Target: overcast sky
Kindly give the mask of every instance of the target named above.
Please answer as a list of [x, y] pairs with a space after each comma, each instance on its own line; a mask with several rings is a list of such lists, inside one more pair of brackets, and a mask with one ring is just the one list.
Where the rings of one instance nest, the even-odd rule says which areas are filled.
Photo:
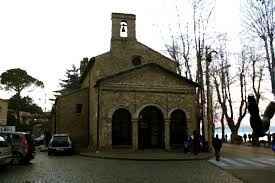
[[[156, 50], [163, 52], [166, 39], [169, 29], [173, 29], [173, 21], [176, 17], [176, 4], [180, 9], [187, 0], [135, 0], [137, 1], [123, 0], [110, 1], [104, 0], [99, 1], [85, 0], [0, 0], [0, 73], [12, 68], [21, 68], [27, 71], [31, 75], [44, 82], [45, 89], [27, 89], [24, 93], [32, 96], [37, 104], [49, 110], [52, 106], [48, 99], [53, 97], [53, 91], [58, 89], [59, 79], [64, 77], [65, 70], [73, 64], [79, 65], [80, 60], [84, 57], [92, 57], [109, 50], [111, 33], [111, 13], [116, 12], [136, 14], [137, 18], [136, 22], [137, 26], [137, 39]], [[239, 0], [217, 0], [216, 9], [214, 17], [217, 32], [228, 32], [234, 39], [240, 31]], [[2, 90], [0, 93], [0, 98], [8, 98], [13, 94]]]

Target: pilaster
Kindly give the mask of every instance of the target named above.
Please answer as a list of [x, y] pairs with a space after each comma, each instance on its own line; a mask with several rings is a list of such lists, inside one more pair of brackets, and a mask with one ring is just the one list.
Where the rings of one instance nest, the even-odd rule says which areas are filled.
[[138, 119], [132, 119], [132, 147], [134, 151], [138, 150]]
[[165, 123], [164, 128], [164, 138], [165, 146], [165, 150], [170, 150], [170, 121], [169, 119], [165, 119], [165, 122], [164, 125]]

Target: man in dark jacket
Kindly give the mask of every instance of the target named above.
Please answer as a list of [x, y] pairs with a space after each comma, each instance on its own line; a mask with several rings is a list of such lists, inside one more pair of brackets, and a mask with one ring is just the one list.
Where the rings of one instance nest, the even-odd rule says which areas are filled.
[[213, 138], [212, 144], [215, 151], [216, 160], [219, 161], [220, 159], [220, 151], [222, 146], [222, 142], [218, 137], [218, 136], [217, 134], [215, 138]]
[[193, 143], [192, 141], [193, 151], [194, 155], [197, 155], [200, 151], [200, 135], [198, 131], [196, 130], [194, 130], [193, 133]]

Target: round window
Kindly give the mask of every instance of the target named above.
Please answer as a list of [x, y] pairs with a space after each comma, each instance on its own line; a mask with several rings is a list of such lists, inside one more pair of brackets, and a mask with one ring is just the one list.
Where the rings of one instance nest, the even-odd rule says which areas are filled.
[[132, 64], [136, 66], [141, 64], [141, 56], [134, 56], [132, 60]]

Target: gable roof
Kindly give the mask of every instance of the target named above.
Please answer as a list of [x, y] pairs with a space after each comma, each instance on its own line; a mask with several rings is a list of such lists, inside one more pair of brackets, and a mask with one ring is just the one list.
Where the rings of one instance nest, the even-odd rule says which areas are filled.
[[122, 74], [128, 73], [132, 71], [141, 69], [147, 67], [157, 67], [166, 72], [173, 75], [177, 78], [186, 82], [196, 87], [200, 87], [201, 86], [197, 83], [180, 75], [165, 68], [155, 63], [147, 63], [149, 64], [145, 64], [138, 66], [137, 66], [133, 68], [125, 70], [115, 74], [104, 77], [96, 81], [95, 87], [96, 86], [98, 86], [100, 82], [104, 81], [108, 79], [113, 78], [117, 76], [124, 75]]
[[[91, 57], [83, 73], [82, 75], [81, 73], [80, 79], [80, 83], [82, 83], [90, 70], [92, 68], [96, 61], [96, 58], [107, 55], [111, 52], [109, 51], [107, 52], [106, 52], [102, 54], [98, 55], [94, 57]], [[170, 58], [164, 55], [148, 46], [138, 41], [135, 41], [136, 43], [145, 48], [156, 54], [157, 54], [162, 57], [166, 59], [170, 62], [176, 65], [179, 64]]]
[[168, 62], [170, 62], [176, 65], [179, 64], [177, 62], [170, 58], [157, 51], [150, 47], [138, 41], [135, 41], [142, 46], [143, 47], [144, 47], [154, 53], [157, 54], [166, 59], [170, 61]]
[[103, 56], [105, 56], [109, 54], [110, 53], [109, 51], [104, 53], [103, 53], [94, 57], [91, 57], [83, 73], [81, 74], [80, 79], [80, 83], [82, 83], [85, 78], [95, 63], [96, 62], [96, 58]]

